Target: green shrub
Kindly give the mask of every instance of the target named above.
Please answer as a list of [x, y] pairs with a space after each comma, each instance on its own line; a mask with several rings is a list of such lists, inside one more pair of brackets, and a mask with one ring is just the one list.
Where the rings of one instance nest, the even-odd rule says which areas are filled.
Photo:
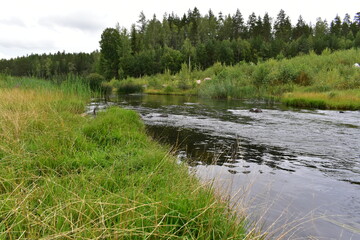
[[226, 67], [219, 62], [215, 62], [217, 63], [213, 63], [215, 64], [211, 67], [215, 76], [222, 72], [225, 68]]
[[151, 77], [149, 80], [148, 85], [149, 83], [149, 87], [156, 89], [160, 89], [161, 87], [161, 81], [156, 77]]
[[253, 81], [255, 86], [259, 87], [262, 85], [268, 84], [269, 82], [269, 80], [268, 75], [270, 74], [270, 70], [268, 68], [265, 64], [260, 64], [255, 70], [253, 73]]
[[121, 83], [120, 81], [114, 78], [109, 82], [110, 86], [112, 86], [113, 88], [117, 88], [116, 89], [120, 87]]
[[135, 83], [131, 81], [126, 81], [121, 83], [118, 89], [118, 93], [121, 94], [141, 93], [144, 91], [143, 86], [140, 84]]
[[307, 86], [311, 84], [311, 78], [309, 74], [303, 71], [300, 71], [300, 72], [295, 80], [295, 83], [303, 86]]
[[186, 90], [191, 89], [192, 86], [191, 85], [188, 81], [184, 80], [180, 80], [177, 85], [178, 88], [182, 90]]
[[105, 79], [102, 75], [95, 73], [90, 73], [86, 78], [86, 80], [89, 85], [91, 90], [96, 91], [100, 90], [101, 89], [101, 85], [102, 83]]
[[174, 92], [174, 88], [173, 87], [168, 85], [168, 86], [165, 87], [164, 92], [166, 93], [170, 93]]
[[283, 64], [279, 67], [279, 71], [278, 80], [279, 80], [281, 84], [287, 84], [285, 83], [295, 82], [299, 74], [298, 75], [297, 70], [295, 66], [296, 65], [291, 64], [287, 63], [289, 64]]

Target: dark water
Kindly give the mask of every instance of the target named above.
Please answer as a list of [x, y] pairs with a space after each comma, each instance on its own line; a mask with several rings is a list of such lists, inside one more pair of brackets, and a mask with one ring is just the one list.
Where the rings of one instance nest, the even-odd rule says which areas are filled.
[[[113, 104], [138, 111], [146, 123], [149, 134], [159, 141], [176, 147], [176, 152], [181, 160], [186, 161], [201, 179], [214, 181], [214, 186], [218, 188], [223, 195], [229, 195], [235, 207], [246, 205], [251, 220], [256, 220], [262, 224], [262, 230], [275, 237], [283, 236], [287, 239], [360, 239], [360, 111], [350, 111], [343, 113], [336, 111], [286, 109], [278, 104], [264, 102], [244, 101], [226, 101], [174, 96], [134, 95], [113, 99]], [[248, 110], [254, 107], [263, 109], [263, 113], [253, 113]], [[91, 106], [106, 107], [97, 102]]]

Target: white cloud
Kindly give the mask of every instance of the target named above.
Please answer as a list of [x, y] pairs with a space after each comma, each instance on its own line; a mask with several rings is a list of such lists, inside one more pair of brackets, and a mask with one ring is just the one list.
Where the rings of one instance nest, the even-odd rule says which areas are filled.
[[342, 19], [347, 12], [352, 16], [359, 10], [353, 8], [358, 5], [358, 0], [337, 1], [313, 0], [292, 1], [282, 0], [237, 1], [229, 0], [216, 1], [200, 0], [195, 1], [191, 0], [174, 1], [164, 0], [135, 0], [131, 1], [117, 0], [88, 1], [84, 0], [64, 0], [60, 1], [38, 0], [5, 0], [1, 2], [0, 11], [0, 57], [10, 58], [35, 52], [55, 52], [59, 51], [74, 52], [90, 52], [98, 48], [101, 32], [107, 27], [114, 27], [117, 22], [122, 26], [128, 28], [138, 20], [139, 13], [143, 10], [148, 20], [155, 13], [158, 19], [162, 19], [164, 13], [174, 13], [180, 16], [196, 6], [203, 15], [211, 8], [216, 15], [220, 10], [224, 14], [234, 14], [238, 7], [246, 20], [251, 13], [263, 16], [266, 11], [274, 19], [282, 8], [291, 18], [294, 25], [301, 13], [305, 21], [315, 23], [317, 16], [330, 21], [338, 14]]
[[18, 39], [0, 39], [0, 46], [4, 48], [13, 48], [30, 50], [33, 49], [37, 50], [46, 49], [50, 49], [55, 47], [55, 43], [49, 40], [39, 40], [33, 41], [35, 40]]
[[99, 16], [90, 13], [80, 12], [74, 12], [74, 13], [63, 15], [56, 15], [48, 16], [44, 17], [39, 20], [39, 24], [50, 28], [58, 27], [58, 26], [62, 27], [71, 28], [83, 31], [91, 31], [89, 32], [97, 31], [103, 29], [106, 25]]
[[21, 18], [14, 17], [10, 17], [8, 18], [0, 19], [0, 24], [5, 25], [15, 26], [26, 27], [26, 25], [23, 20], [19, 19]]

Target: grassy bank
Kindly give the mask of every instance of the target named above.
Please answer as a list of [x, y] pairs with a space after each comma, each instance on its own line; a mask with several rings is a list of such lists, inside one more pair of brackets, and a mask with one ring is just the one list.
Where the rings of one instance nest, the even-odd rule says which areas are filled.
[[204, 187], [193, 177], [189, 176], [187, 167], [176, 163], [176, 159], [168, 155], [165, 149], [146, 136], [143, 124], [135, 112], [114, 108], [98, 113], [96, 118], [82, 116], [86, 102], [90, 96], [89, 88], [71, 83], [55, 86], [39, 80], [29, 79], [0, 78], [0, 239], [188, 239], [240, 239], [245, 237], [244, 228], [239, 219], [230, 211], [225, 203], [215, 197], [211, 189]]
[[[329, 109], [360, 109], [359, 105], [360, 79], [360, 68], [354, 67], [354, 63], [360, 62], [360, 49], [349, 49], [351, 50], [337, 51], [333, 53], [325, 49], [321, 55], [317, 55], [313, 52], [309, 54], [289, 59], [271, 59], [267, 61], [256, 64], [248, 63], [242, 63], [232, 66], [224, 66], [218, 63], [204, 71], [195, 70], [189, 71], [185, 64], [179, 74], [171, 75], [168, 72], [164, 74], [153, 76], [146, 76], [140, 79], [130, 79], [135, 84], [146, 85], [146, 92], [153, 93], [170, 93], [195, 94], [203, 97], [218, 98], [274, 98], [281, 99], [289, 106], [322, 108]], [[203, 80], [209, 77], [211, 80], [205, 81]]]
[[339, 90], [335, 91], [323, 92], [307, 92], [301, 91], [290, 93], [285, 94], [282, 98], [282, 102], [288, 106], [292, 106], [302, 108], [307, 107], [321, 109], [330, 109], [353, 110], [360, 110], [360, 88], [355, 90], [345, 90], [341, 91]]

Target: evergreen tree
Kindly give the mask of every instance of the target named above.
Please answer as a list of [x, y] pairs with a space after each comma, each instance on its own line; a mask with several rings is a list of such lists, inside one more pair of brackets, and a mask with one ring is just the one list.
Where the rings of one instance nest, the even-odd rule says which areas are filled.
[[224, 19], [222, 24], [219, 30], [218, 37], [219, 40], [230, 40], [234, 38], [233, 33], [234, 33], [234, 29], [233, 20], [230, 14], [224, 17], [226, 18]]
[[275, 38], [279, 40], [287, 42], [290, 41], [291, 38], [292, 28], [291, 22], [288, 16], [287, 17], [284, 10], [280, 10], [279, 15], [278, 13], [277, 18], [274, 25], [275, 34]]
[[264, 40], [268, 42], [271, 41], [272, 37], [272, 28], [271, 19], [268, 14], [269, 13], [265, 13], [263, 20], [261, 34]]
[[140, 35], [137, 31], [134, 23], [131, 27], [131, 44], [132, 54], [135, 54], [141, 51], [142, 49], [140, 39]]
[[340, 17], [337, 15], [333, 21], [331, 22], [330, 27], [330, 33], [336, 35], [336, 36], [340, 36], [342, 32], [342, 23]]
[[141, 11], [139, 16], [139, 20], [137, 21], [138, 25], [139, 32], [142, 34], [145, 33], [147, 25], [147, 22], [146, 17], [143, 11]]
[[249, 15], [247, 23], [248, 34], [247, 38], [250, 38], [255, 36], [256, 27], [257, 21], [255, 13], [254, 12], [250, 15]]
[[189, 13], [189, 37], [193, 45], [196, 45], [199, 41], [200, 40], [199, 33], [199, 28], [201, 16], [199, 10], [195, 7], [192, 12], [190, 10]]
[[236, 39], [240, 38], [244, 38], [246, 37], [246, 33], [247, 31], [246, 26], [245, 26], [243, 17], [239, 9], [238, 8], [235, 14], [232, 18], [233, 22], [233, 38]]
[[347, 13], [346, 13], [344, 18], [343, 21], [342, 26], [342, 30], [341, 34], [344, 36], [347, 36], [350, 30], [351, 22], [350, 15]]

